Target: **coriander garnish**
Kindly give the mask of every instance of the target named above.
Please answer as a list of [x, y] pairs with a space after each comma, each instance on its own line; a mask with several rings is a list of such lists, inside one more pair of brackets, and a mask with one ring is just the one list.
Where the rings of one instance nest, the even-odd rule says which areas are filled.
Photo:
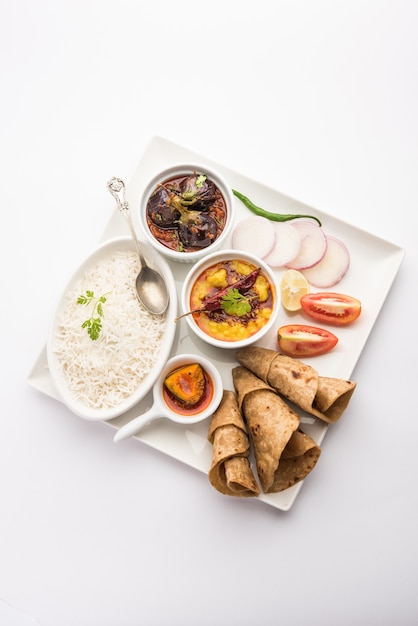
[[80, 295], [77, 300], [77, 304], [88, 305], [94, 304], [93, 305], [91, 316], [83, 322], [82, 327], [86, 329], [88, 334], [93, 341], [98, 339], [99, 336], [102, 329], [102, 318], [104, 314], [102, 305], [106, 302], [106, 294], [99, 297], [95, 297], [94, 292], [90, 290], [86, 290], [85, 295]]
[[196, 187], [200, 189], [203, 185], [207, 178], [206, 175], [200, 174], [196, 179]]
[[225, 311], [228, 315], [235, 315], [238, 317], [242, 317], [251, 310], [251, 306], [248, 298], [240, 293], [238, 289], [234, 288], [231, 288], [222, 296], [220, 305], [221, 309]]

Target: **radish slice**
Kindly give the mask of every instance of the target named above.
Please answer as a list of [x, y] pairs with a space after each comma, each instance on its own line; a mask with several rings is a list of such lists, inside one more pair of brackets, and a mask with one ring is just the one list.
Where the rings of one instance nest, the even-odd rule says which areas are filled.
[[275, 233], [271, 222], [266, 218], [259, 216], [255, 216], [246, 218], [239, 222], [235, 228], [232, 235], [232, 248], [251, 253], [261, 258], [269, 254], [275, 243]]
[[310, 221], [295, 220], [292, 226], [298, 230], [301, 240], [301, 245], [299, 254], [290, 262], [286, 266], [287, 268], [301, 270], [309, 268], [317, 264], [323, 257], [327, 249], [327, 238], [322, 228], [315, 223]]
[[272, 226], [275, 233], [275, 243], [269, 254], [263, 258], [266, 263], [272, 267], [281, 267], [292, 261], [298, 256], [301, 246], [301, 239], [298, 230], [291, 224], [287, 222], [273, 222]]
[[302, 271], [309, 283], [315, 287], [324, 289], [332, 287], [338, 283], [344, 276], [349, 268], [350, 262], [350, 254], [345, 244], [340, 240], [331, 236], [327, 236], [327, 249], [325, 255], [319, 263], [312, 267]]

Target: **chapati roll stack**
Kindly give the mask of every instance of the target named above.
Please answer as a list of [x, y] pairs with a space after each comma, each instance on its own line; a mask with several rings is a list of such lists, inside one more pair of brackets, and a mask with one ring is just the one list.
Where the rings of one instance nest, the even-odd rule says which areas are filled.
[[313, 468], [320, 454], [320, 449], [310, 437], [299, 430], [300, 419], [298, 414], [290, 408], [272, 387], [253, 374], [246, 367], [238, 366], [232, 370], [233, 381], [238, 400], [238, 405], [247, 423], [253, 446], [258, 475], [264, 493], [271, 493], [284, 490], [302, 480]]
[[250, 444], [245, 423], [239, 410], [235, 393], [229, 390], [224, 390], [222, 401], [211, 420], [207, 437], [212, 444], [212, 463], [208, 474], [211, 484], [222, 494], [240, 497], [251, 497], [259, 495], [260, 491], [249, 462]]
[[326, 423], [334, 423], [339, 419], [347, 407], [356, 386], [355, 382], [335, 378], [319, 376], [318, 372], [311, 366], [291, 357], [286, 356], [274, 350], [253, 346], [239, 350], [236, 355], [238, 362], [274, 389], [280, 394], [308, 413], [317, 417]]

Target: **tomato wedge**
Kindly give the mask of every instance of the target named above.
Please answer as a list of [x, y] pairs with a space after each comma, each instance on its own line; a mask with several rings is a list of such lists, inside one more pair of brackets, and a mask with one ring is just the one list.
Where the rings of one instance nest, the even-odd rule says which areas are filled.
[[280, 327], [278, 331], [278, 343], [280, 351], [285, 355], [298, 358], [303, 358], [317, 356], [329, 352], [338, 343], [338, 338], [332, 333], [324, 329], [306, 325], [293, 324]]
[[310, 293], [302, 296], [300, 302], [302, 309], [305, 314], [318, 321], [339, 326], [350, 324], [358, 318], [361, 312], [361, 302], [354, 297], [338, 293], [330, 292], [320, 292], [318, 293]]

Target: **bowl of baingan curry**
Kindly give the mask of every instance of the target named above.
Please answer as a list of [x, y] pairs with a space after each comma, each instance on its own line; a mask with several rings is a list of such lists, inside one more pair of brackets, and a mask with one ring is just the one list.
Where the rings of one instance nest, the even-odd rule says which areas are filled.
[[171, 261], [186, 263], [193, 263], [218, 249], [224, 244], [233, 227], [233, 217], [232, 213], [233, 199], [231, 187], [218, 172], [199, 164], [185, 164], [181, 163], [167, 168], [155, 175], [143, 191], [139, 205], [139, 218], [142, 231], [150, 244], [160, 253]]
[[233, 349], [241, 348], [260, 340], [271, 329], [277, 318], [279, 303], [277, 297], [274, 276], [270, 268], [257, 256], [238, 250], [223, 250], [209, 255], [195, 264], [187, 275], [183, 284], [181, 299], [181, 317], [185, 318], [191, 330], [201, 339], [212, 346]]

